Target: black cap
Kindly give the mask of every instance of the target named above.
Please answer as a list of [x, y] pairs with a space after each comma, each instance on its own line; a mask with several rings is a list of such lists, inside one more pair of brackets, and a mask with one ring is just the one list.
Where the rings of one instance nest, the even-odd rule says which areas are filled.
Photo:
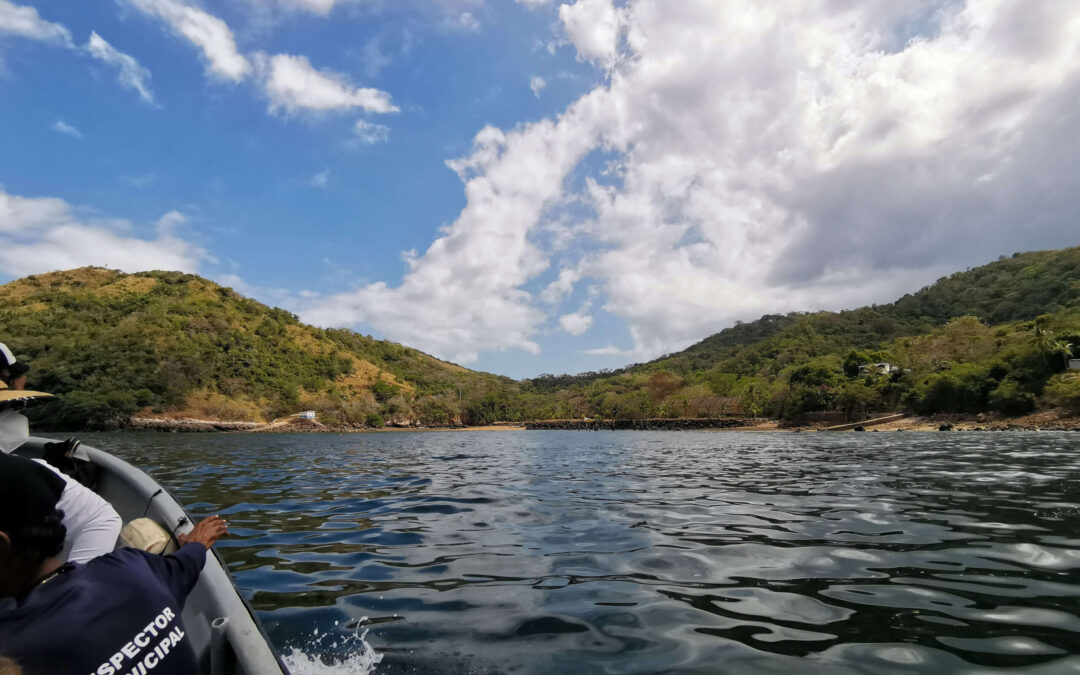
[[18, 377], [26, 373], [30, 368], [28, 364], [18, 360], [5, 343], [0, 343], [0, 369], [7, 369], [12, 377]]
[[63, 479], [45, 466], [31, 460], [0, 452], [0, 530], [8, 534], [40, 523], [57, 508], [57, 504], [66, 484]]

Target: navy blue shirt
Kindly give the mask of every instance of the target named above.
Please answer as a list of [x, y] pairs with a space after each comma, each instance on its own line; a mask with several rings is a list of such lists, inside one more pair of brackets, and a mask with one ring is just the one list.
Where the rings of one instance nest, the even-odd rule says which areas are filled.
[[70, 673], [78, 675], [188, 675], [198, 672], [195, 655], [180, 618], [186, 597], [196, 583], [208, 554], [203, 544], [189, 543], [172, 555], [160, 556], [129, 548], [101, 556], [60, 575], [35, 588], [18, 605], [12, 599], [0, 600], [0, 654], [12, 658], [27, 675]]

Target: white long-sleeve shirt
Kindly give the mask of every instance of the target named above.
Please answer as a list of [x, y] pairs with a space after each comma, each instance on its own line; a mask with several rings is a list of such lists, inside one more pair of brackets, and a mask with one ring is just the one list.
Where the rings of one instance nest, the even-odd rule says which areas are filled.
[[84, 563], [103, 554], [112, 552], [115, 548], [122, 525], [122, 519], [108, 502], [88, 488], [63, 473], [42, 459], [35, 460], [65, 479], [65, 487], [56, 507], [64, 512], [63, 524], [67, 530], [65, 543], [66, 561]]
[[[92, 491], [39, 458], [39, 462], [62, 477], [65, 482], [65, 487], [56, 508], [61, 509], [64, 513], [63, 523], [67, 531], [64, 550], [68, 561], [84, 563], [96, 557], [114, 550], [122, 525], [121, 518], [108, 502]], [[0, 412], [0, 452], [10, 453], [29, 439], [29, 428], [27, 419], [18, 412], [9, 410]]]

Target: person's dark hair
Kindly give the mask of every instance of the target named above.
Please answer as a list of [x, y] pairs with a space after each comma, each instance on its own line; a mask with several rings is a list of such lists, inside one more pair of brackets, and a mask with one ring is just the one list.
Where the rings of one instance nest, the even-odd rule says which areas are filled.
[[9, 533], [12, 549], [17, 556], [33, 564], [40, 564], [57, 555], [62, 551], [66, 534], [66, 528], [62, 523], [64, 512], [55, 508], [51, 513], [47, 515], [37, 524], [17, 529]]

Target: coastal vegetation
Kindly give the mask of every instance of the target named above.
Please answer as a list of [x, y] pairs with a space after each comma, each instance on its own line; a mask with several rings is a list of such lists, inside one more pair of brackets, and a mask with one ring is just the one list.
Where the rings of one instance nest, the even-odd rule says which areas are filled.
[[[1080, 355], [1080, 247], [1060, 250], [1018, 254], [944, 278], [893, 303], [845, 311], [770, 315], [720, 332], [679, 353], [617, 371], [568, 376], [542, 376], [527, 383], [528, 389], [549, 394], [598, 414], [658, 416], [715, 414], [716, 400], [736, 400], [742, 413], [790, 419], [822, 411], [853, 413], [901, 410], [921, 414], [994, 412], [1015, 416], [1045, 405], [1077, 410], [1080, 399], [1080, 377], [1068, 372], [1068, 359]], [[662, 392], [649, 385], [662, 377], [667, 384]]]
[[59, 401], [31, 410], [41, 425], [56, 428], [100, 427], [120, 424], [132, 416], [164, 415], [261, 422], [309, 409], [337, 422], [378, 426], [383, 418], [421, 416], [425, 423], [445, 424], [455, 419], [461, 402], [513, 385], [512, 379], [462, 369], [407, 347], [342, 330], [327, 330], [306, 326], [285, 310], [270, 308], [197, 276], [172, 272], [150, 272], [130, 275], [97, 267], [33, 276], [0, 286], [0, 323], [6, 343], [32, 363], [30, 385], [60, 396]]
[[120, 425], [133, 416], [176, 416], [264, 422], [303, 410], [315, 410], [323, 421], [376, 428], [385, 424], [474, 425], [534, 419], [762, 416], [791, 419], [827, 412], [857, 415], [878, 411], [1020, 415], [1045, 406], [1080, 414], [1080, 371], [1069, 371], [1068, 360], [1080, 356], [1080, 248], [1019, 254], [952, 275], [895, 302], [847, 311], [776, 314], [736, 325], [675, 354], [614, 371], [542, 376], [520, 382], [447, 363], [414, 349], [345, 330], [308, 327], [288, 312], [261, 304], [198, 276], [169, 272], [127, 274], [93, 267], [28, 277], [0, 286], [0, 323], [6, 343], [33, 363], [31, 386], [58, 394], [60, 401], [36, 409], [37, 423], [56, 429]]

